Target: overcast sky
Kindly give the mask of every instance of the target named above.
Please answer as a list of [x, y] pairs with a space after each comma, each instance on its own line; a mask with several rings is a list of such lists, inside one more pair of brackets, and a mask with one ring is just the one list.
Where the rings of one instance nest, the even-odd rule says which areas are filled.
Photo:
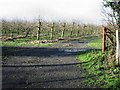
[[82, 23], [86, 23], [101, 24], [103, 19], [101, 15], [101, 4], [102, 0], [0, 0], [0, 18], [21, 18], [30, 19], [37, 18], [40, 14], [40, 17], [45, 19], [48, 20], [64, 20], [68, 21], [69, 20], [73, 20], [80, 21]]

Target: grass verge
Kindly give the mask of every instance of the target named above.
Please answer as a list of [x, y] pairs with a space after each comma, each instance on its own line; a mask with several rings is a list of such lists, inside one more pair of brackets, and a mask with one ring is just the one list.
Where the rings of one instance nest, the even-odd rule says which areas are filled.
[[120, 86], [119, 73], [119, 67], [114, 67], [110, 66], [107, 62], [105, 62], [103, 58], [105, 57], [105, 54], [102, 54], [101, 51], [91, 51], [87, 52], [82, 52], [78, 53], [77, 58], [82, 62], [84, 62], [81, 67], [85, 70], [87, 71], [85, 72], [88, 72], [83, 75], [88, 79], [84, 80], [86, 81], [84, 82], [89, 84], [89, 86], [93, 87], [108, 88], [113, 88], [117, 89], [119, 88], [120, 90], [120, 88], [119, 84]]
[[3, 41], [1, 45], [0, 43], [0, 46], [13, 46], [11, 47], [18, 46], [26, 46], [30, 47], [33, 46], [37, 47], [42, 46], [42, 47], [51, 46], [55, 44], [56, 43], [31, 43], [31, 41], [35, 41], [28, 38], [22, 38], [24, 39], [19, 39], [12, 41]]
[[[92, 50], [90, 51], [83, 51], [78, 53], [77, 55], [77, 59], [81, 61], [79, 62], [85, 62], [79, 67], [81, 67], [87, 72], [84, 75], [84, 77], [86, 77], [85, 83], [86, 83], [91, 87], [106, 88], [111, 88], [115, 90], [120, 90], [120, 86], [119, 67], [114, 67], [110, 64], [108, 63], [106, 58], [107, 54], [105, 53], [106, 54], [102, 54], [102, 52], [98, 50]], [[96, 48], [100, 48], [100, 43], [101, 45], [100, 39], [96, 40], [92, 40], [89, 44], [88, 42], [88, 46], [95, 47], [95, 43], [96, 44]]]

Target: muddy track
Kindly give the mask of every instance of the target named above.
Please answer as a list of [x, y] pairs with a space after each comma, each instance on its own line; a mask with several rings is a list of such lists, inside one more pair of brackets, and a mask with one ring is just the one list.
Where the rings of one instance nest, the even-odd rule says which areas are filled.
[[80, 52], [78, 51], [84, 51], [89, 49], [85, 47], [85, 46], [87, 42], [82, 42], [68, 41], [70, 42], [60, 43], [55, 45], [51, 47], [45, 47], [47, 48], [39, 47], [2, 47], [3, 61], [2, 60], [3, 65], [2, 70], [2, 87], [5, 88], [76, 88], [89, 87], [88, 85], [84, 83], [84, 81], [86, 78], [82, 75], [86, 72], [81, 68], [77, 66], [82, 64], [77, 60], [76, 59], [76, 53]]

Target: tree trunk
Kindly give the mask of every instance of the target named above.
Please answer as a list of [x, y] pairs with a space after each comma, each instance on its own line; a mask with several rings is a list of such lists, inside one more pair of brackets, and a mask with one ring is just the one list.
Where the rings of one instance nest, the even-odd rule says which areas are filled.
[[42, 23], [39, 18], [39, 25], [37, 33], [37, 40], [41, 39], [40, 38], [40, 35]]
[[61, 38], [65, 37], [64, 36], [64, 31], [66, 30], [62, 30]]
[[72, 29], [71, 27], [70, 36], [71, 38], [73, 33]]
[[77, 27], [77, 32], [76, 36], [78, 37], [80, 32], [79, 31], [79, 23]]
[[40, 38], [40, 30], [38, 30], [37, 33], [37, 40], [41, 39]]
[[53, 39], [53, 32], [55, 27], [55, 23], [53, 22], [52, 24], [50, 36], [50, 39]]
[[66, 25], [66, 23], [64, 23], [63, 27], [64, 29], [62, 31], [61, 38], [65, 37], [64, 36], [65, 29]]

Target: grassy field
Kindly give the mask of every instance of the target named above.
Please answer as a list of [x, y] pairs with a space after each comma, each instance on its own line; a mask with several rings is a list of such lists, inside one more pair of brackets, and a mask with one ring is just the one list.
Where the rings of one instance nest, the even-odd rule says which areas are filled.
[[[119, 73], [119, 67], [114, 67], [108, 64], [105, 58], [106, 56], [106, 54], [102, 54], [101, 50], [93, 50], [91, 51], [87, 51], [79, 52], [77, 56], [77, 59], [81, 61], [79, 62], [86, 62], [82, 64], [82, 68], [85, 70], [86, 70], [87, 73], [83, 75], [88, 79], [84, 81], [86, 82], [84, 83], [88, 83], [90, 86], [94, 87], [109, 88], [114, 88], [116, 90], [120, 89], [120, 88], [119, 84], [120, 86]], [[89, 43], [88, 44], [89, 47], [92, 47], [101, 48], [101, 38], [96, 39], [98, 40], [93, 40]]]

